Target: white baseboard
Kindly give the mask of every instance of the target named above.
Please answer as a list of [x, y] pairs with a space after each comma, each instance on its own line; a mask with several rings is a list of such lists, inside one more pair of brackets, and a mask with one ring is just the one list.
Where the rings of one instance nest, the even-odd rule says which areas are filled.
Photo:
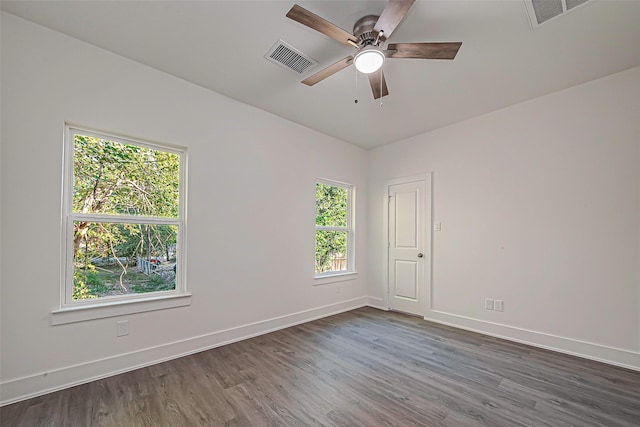
[[431, 310], [424, 320], [426, 320], [507, 340], [592, 360], [633, 370], [640, 371], [640, 353], [635, 351], [611, 347], [603, 345], [516, 327], [481, 320], [435, 310]]
[[144, 349], [137, 351], [104, 358], [7, 381], [0, 384], [0, 406], [6, 405], [85, 383], [141, 368], [257, 336], [364, 306], [368, 303], [367, 296], [311, 309], [302, 311], [257, 322]]
[[[7, 381], [0, 384], [0, 406], [6, 405], [30, 398], [148, 366], [239, 341], [365, 306], [387, 311], [382, 298], [362, 297], [354, 299], [261, 321], [132, 352], [113, 356]], [[444, 312], [432, 310], [425, 320], [554, 351], [630, 369], [640, 371], [640, 353], [633, 351], [611, 347], [476, 319]]]
[[367, 306], [378, 309], [386, 311], [390, 311], [389, 310], [386, 306], [383, 299], [381, 298], [371, 297], [367, 297]]

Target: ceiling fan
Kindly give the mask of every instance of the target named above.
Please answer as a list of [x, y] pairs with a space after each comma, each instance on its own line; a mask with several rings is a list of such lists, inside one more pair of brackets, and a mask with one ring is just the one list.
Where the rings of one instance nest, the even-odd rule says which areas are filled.
[[428, 43], [397, 43], [387, 44], [386, 49], [382, 47], [409, 11], [416, 0], [390, 0], [380, 16], [368, 15], [361, 18], [354, 24], [353, 35], [296, 4], [291, 9], [285, 16], [291, 19], [358, 50], [354, 56], [350, 55], [303, 80], [302, 83], [311, 86], [327, 78], [350, 65], [355, 64], [357, 70], [368, 75], [374, 98], [378, 99], [389, 94], [382, 68], [383, 62], [388, 58], [446, 59], [453, 60], [461, 46], [462, 42]]

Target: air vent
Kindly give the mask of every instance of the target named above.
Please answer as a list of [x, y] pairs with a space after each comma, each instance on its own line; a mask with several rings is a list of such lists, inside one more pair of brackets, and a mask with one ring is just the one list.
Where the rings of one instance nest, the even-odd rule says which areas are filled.
[[279, 39], [274, 46], [266, 53], [265, 58], [274, 63], [291, 70], [299, 74], [302, 74], [318, 65], [318, 62], [309, 57], [285, 42]]
[[537, 27], [546, 22], [561, 15], [562, 14], [588, 2], [590, 0], [524, 0], [532, 28]]
[[566, 0], [567, 11], [568, 10], [570, 10], [574, 8], [575, 7], [579, 6], [589, 0]]

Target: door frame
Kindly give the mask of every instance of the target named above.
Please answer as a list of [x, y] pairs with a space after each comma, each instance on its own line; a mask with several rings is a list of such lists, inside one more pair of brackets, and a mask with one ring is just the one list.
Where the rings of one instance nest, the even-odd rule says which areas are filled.
[[423, 285], [427, 300], [422, 315], [424, 318], [432, 309], [432, 285], [433, 242], [432, 238], [433, 224], [433, 172], [425, 173], [387, 180], [385, 183], [383, 202], [383, 257], [384, 261], [383, 270], [383, 298], [384, 306], [387, 310], [391, 310], [389, 296], [390, 292], [389, 269], [389, 209], [390, 187], [395, 185], [423, 181], [425, 184], [426, 193], [423, 202], [423, 207], [424, 237], [424, 250], [429, 252], [424, 260], [425, 264], [424, 284]]

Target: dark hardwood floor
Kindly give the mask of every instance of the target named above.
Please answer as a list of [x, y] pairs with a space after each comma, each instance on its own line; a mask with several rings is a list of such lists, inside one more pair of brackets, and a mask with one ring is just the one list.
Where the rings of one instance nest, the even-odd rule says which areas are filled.
[[640, 373], [430, 323], [418, 318], [369, 308], [363, 308], [262, 336], [14, 404], [0, 409], [1, 426], [387, 426], [640, 426]]

